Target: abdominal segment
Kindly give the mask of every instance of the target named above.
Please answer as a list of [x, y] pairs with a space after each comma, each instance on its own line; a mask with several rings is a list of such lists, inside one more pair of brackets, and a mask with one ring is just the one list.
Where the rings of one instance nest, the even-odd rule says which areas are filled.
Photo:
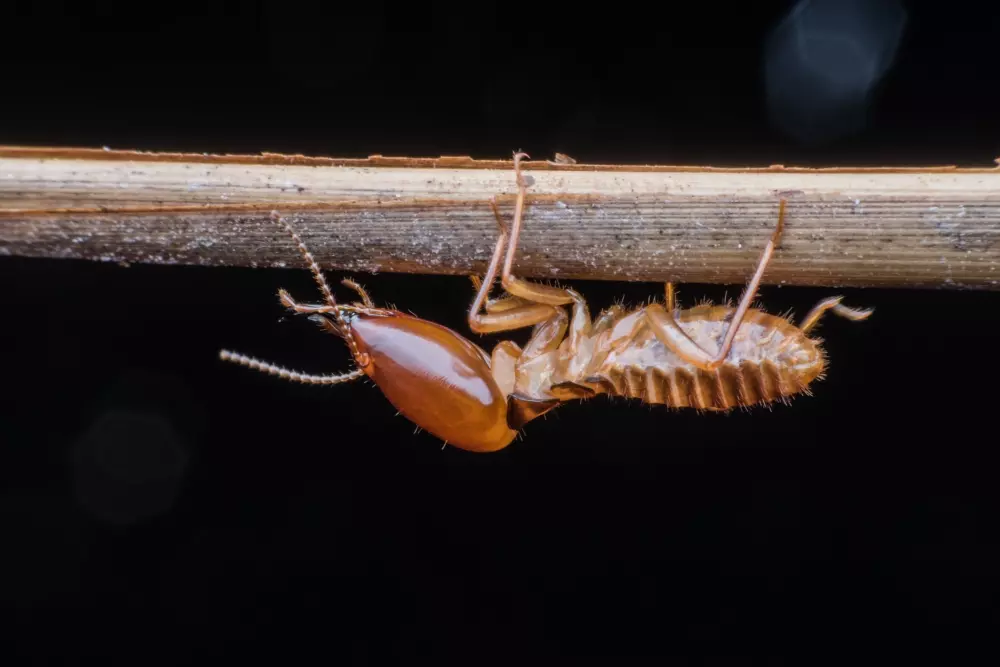
[[[632, 326], [630, 338], [622, 338], [620, 328], [617, 342], [613, 329], [599, 334], [588, 368], [573, 380], [599, 393], [639, 399], [649, 403], [703, 410], [723, 410], [787, 400], [790, 396], [808, 392], [809, 384], [822, 375], [825, 364], [824, 353], [818, 344], [785, 319], [755, 310], [749, 312], [738, 332], [729, 355], [720, 367], [710, 370], [702, 369], [686, 362], [661, 343], [647, 325]], [[726, 334], [731, 308], [716, 306], [682, 312], [678, 321], [687, 334], [711, 355], [718, 350]]]

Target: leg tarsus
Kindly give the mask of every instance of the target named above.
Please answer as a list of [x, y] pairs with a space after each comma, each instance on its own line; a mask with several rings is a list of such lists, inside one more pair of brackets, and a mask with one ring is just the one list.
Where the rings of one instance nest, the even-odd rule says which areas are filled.
[[527, 184], [520, 169], [520, 161], [525, 158], [530, 159], [530, 156], [526, 153], [522, 151], [518, 151], [514, 153], [513, 158], [516, 180], [519, 188], [526, 188]]
[[503, 219], [497, 204], [496, 196], [492, 196], [488, 199], [493, 212], [501, 234], [507, 235], [509, 231], [507, 224]]
[[853, 321], [862, 321], [873, 315], [874, 309], [857, 309], [851, 308], [841, 305], [842, 295], [825, 299], [819, 302], [803, 319], [800, 328], [805, 334], [811, 331], [818, 323], [821, 318], [828, 310], [840, 316]]

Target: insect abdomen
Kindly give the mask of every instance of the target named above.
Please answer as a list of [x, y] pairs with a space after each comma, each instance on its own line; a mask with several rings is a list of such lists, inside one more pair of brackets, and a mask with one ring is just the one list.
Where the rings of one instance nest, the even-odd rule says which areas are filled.
[[794, 395], [808, 391], [808, 384], [822, 369], [817, 369], [804, 376], [799, 368], [781, 367], [768, 359], [762, 362], [744, 361], [739, 365], [725, 364], [713, 372], [684, 367], [666, 369], [634, 366], [612, 368], [605, 372], [587, 379], [587, 384], [600, 392], [616, 396], [640, 399], [648, 403], [665, 405], [677, 408], [693, 408], [703, 410], [725, 410], [785, 400]]
[[[752, 309], [742, 324], [727, 360], [715, 370], [704, 370], [686, 362], [659, 342], [648, 328], [637, 331], [631, 341], [600, 360], [583, 382], [597, 392], [680, 408], [693, 408], [701, 410], [725, 410], [787, 400], [790, 396], [808, 392], [808, 385], [822, 374], [825, 366], [824, 354], [817, 341], [812, 340], [786, 319]], [[732, 308], [703, 306], [681, 312], [679, 322], [689, 336], [709, 349], [718, 349], [726, 332]]]

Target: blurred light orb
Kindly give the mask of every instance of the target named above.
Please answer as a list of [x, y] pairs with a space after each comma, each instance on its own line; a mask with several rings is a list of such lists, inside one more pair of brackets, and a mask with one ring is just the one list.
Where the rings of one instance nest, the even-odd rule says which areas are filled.
[[169, 420], [157, 414], [143, 411], [113, 409], [102, 414], [76, 444], [74, 450], [74, 484], [77, 501], [91, 516], [105, 523], [120, 526], [130, 525], [163, 514], [172, 508], [179, 493], [190, 458], [181, 438]]
[[771, 34], [765, 52], [764, 72], [768, 112], [773, 123], [801, 143], [828, 142], [857, 132], [864, 128], [872, 91], [892, 66], [906, 23], [906, 11], [898, 0], [801, 0]]

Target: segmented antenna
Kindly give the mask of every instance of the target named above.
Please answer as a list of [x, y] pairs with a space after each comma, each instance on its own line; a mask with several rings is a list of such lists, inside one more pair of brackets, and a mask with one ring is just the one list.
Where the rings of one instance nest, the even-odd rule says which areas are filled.
[[305, 384], [326, 385], [339, 384], [355, 380], [363, 376], [364, 372], [359, 369], [343, 374], [335, 375], [312, 375], [290, 370], [237, 353], [222, 349], [219, 354], [221, 360], [233, 362], [238, 364], [292, 381]]
[[272, 211], [271, 219], [284, 227], [298, 247], [307, 264], [327, 303], [333, 310], [334, 315], [352, 354], [357, 364], [363, 367], [367, 365], [367, 356], [362, 354], [359, 348], [327, 282], [313, 256], [290, 223], [276, 211]]

